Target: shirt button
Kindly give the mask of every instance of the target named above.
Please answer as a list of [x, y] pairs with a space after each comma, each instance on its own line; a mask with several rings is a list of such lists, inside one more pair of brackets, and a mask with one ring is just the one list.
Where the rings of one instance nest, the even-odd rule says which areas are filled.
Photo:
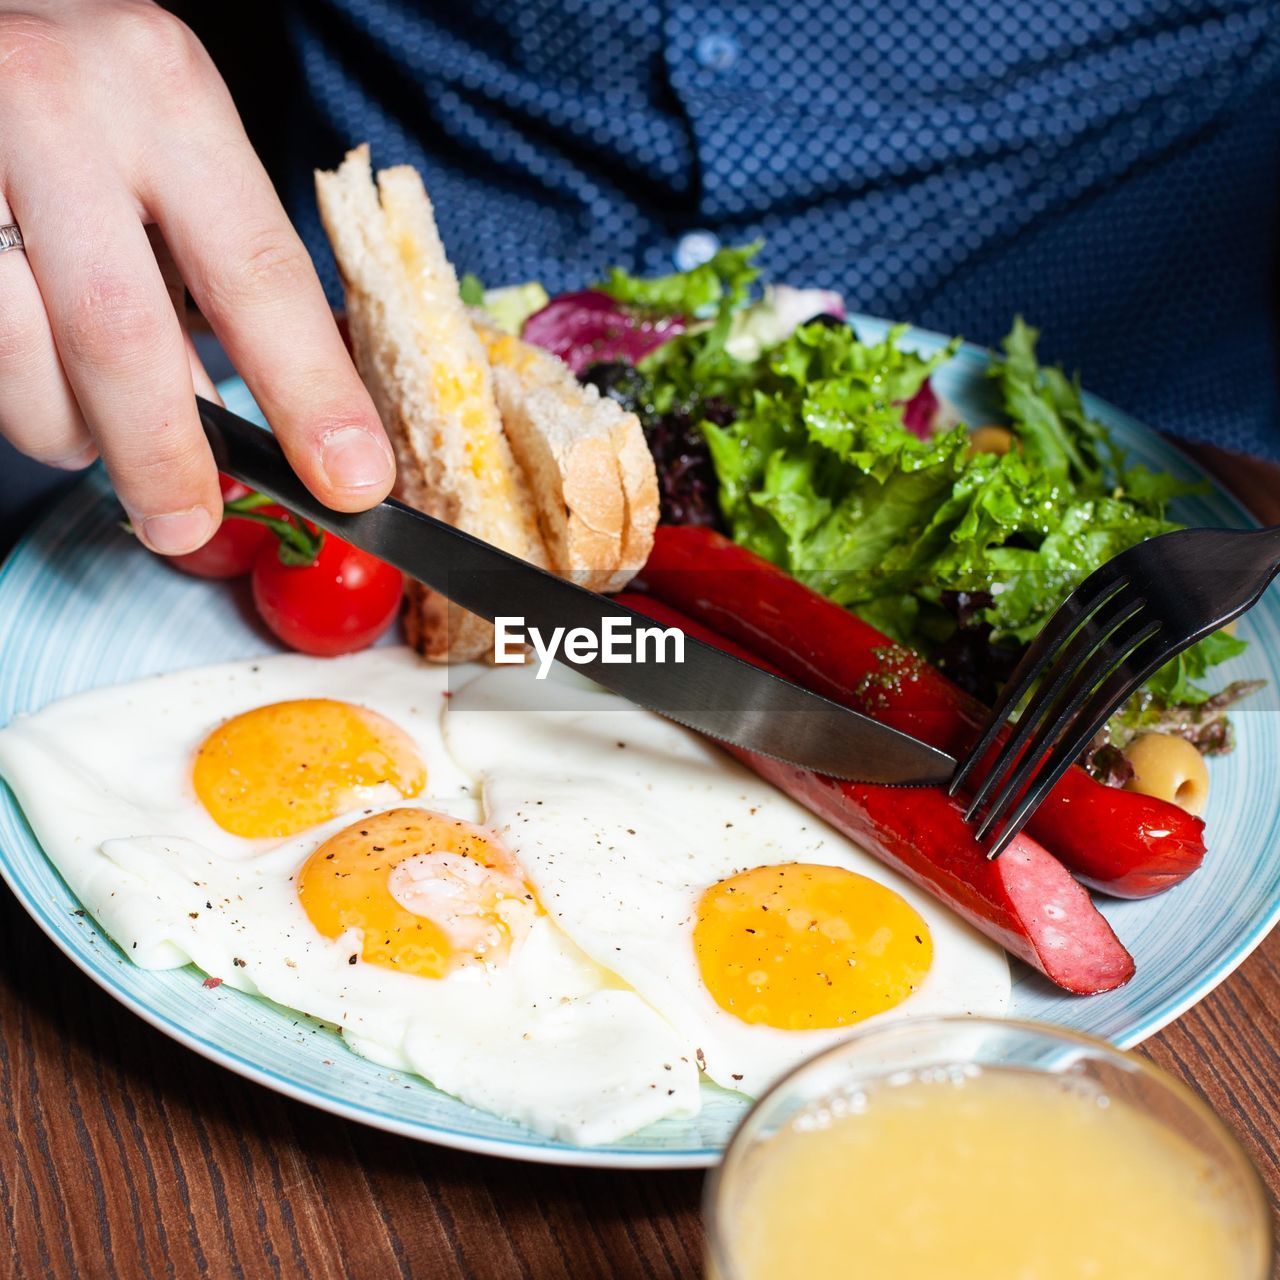
[[720, 240], [712, 232], [704, 230], [695, 230], [686, 234], [677, 242], [673, 254], [673, 260], [678, 270], [689, 271], [709, 261], [720, 247]]
[[695, 48], [695, 57], [700, 65], [708, 70], [723, 71], [729, 69], [736, 62], [739, 52], [738, 42], [732, 37], [723, 33], [711, 33], [699, 38]]

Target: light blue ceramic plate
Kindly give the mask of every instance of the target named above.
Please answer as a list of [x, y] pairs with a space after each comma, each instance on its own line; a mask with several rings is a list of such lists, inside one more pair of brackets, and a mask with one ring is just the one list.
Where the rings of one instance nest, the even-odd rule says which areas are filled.
[[[706, 1085], [704, 1112], [694, 1120], [663, 1122], [611, 1147], [583, 1150], [551, 1142], [441, 1094], [416, 1078], [396, 1077], [347, 1051], [334, 1030], [229, 988], [204, 991], [196, 969], [150, 972], [135, 967], [86, 916], [44, 856], [11, 795], [0, 786], [0, 871], [29, 913], [67, 955], [112, 995], [170, 1036], [244, 1076], [333, 1113], [416, 1138], [475, 1151], [554, 1163], [638, 1167], [699, 1166], [714, 1162], [745, 1107], [733, 1096]], [[117, 526], [118, 512], [103, 475], [95, 469], [17, 548], [0, 571], [0, 722], [74, 692], [179, 668], [269, 652], [274, 645], [254, 624], [244, 596], [184, 577], [137, 549]], [[1137, 959], [1138, 974], [1127, 988], [1093, 999], [1068, 998], [1018, 966], [1011, 1012], [1018, 1017], [1051, 1020], [1131, 1047], [1176, 1017], [1225, 978], [1265, 936], [1280, 914], [1280, 719], [1270, 696], [1237, 716], [1240, 746], [1235, 756], [1214, 765], [1207, 864], [1188, 884], [1150, 902], [1106, 903], [1104, 910]], [[1223, 678], [1261, 677], [1280, 685], [1280, 592], [1274, 592], [1241, 626], [1251, 648]], [[977, 422], [994, 413], [984, 352], [966, 347], [937, 377], [938, 390]], [[1192, 480], [1200, 476], [1194, 464], [1124, 414], [1095, 399], [1089, 405], [1141, 462]], [[1231, 497], [1217, 490], [1181, 502], [1177, 514], [1187, 523], [1241, 525], [1249, 519]], [[229, 407], [252, 416], [255, 409], [242, 383], [223, 387]], [[855, 318], [862, 333], [877, 335], [884, 324]], [[923, 349], [941, 341], [923, 332], [913, 339]]]

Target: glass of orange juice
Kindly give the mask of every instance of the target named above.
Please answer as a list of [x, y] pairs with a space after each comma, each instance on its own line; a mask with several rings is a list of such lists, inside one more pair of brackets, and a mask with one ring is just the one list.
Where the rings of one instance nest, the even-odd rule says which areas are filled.
[[1038, 1024], [961, 1017], [903, 1021], [865, 1030], [795, 1069], [758, 1102], [737, 1132], [707, 1188], [708, 1276], [718, 1280], [825, 1280], [828, 1276], [858, 1280], [1265, 1280], [1271, 1274], [1272, 1244], [1269, 1210], [1260, 1180], [1244, 1152], [1203, 1100], [1147, 1061], [1071, 1031]]

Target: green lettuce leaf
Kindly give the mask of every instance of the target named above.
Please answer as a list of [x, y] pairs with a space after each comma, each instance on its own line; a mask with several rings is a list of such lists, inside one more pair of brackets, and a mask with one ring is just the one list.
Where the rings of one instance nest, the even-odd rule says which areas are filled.
[[[947, 597], [961, 591], [984, 600], [975, 617], [997, 644], [1026, 643], [1039, 631], [1065, 596], [1088, 574], [1122, 550], [1177, 526], [1166, 517], [1167, 502], [1189, 488], [1175, 479], [1128, 465], [1102, 424], [1088, 416], [1077, 381], [1036, 361], [1036, 330], [1017, 320], [990, 372], [1001, 391], [1017, 447], [1004, 455], [973, 454], [963, 426], [922, 441], [902, 425], [902, 406], [953, 348], [927, 359], [902, 347], [903, 328], [892, 329], [880, 343], [860, 343], [847, 328], [808, 324], [752, 362], [736, 361], [724, 349], [724, 334], [706, 330], [668, 344], [642, 363], [657, 411], [695, 412], [699, 397], [731, 408], [729, 426], [701, 422], [718, 480], [722, 516], [735, 539], [907, 644], [932, 657], [951, 640], [958, 626]], [[1203, 683], [1211, 668], [1240, 652], [1241, 643], [1212, 636], [1155, 676], [1148, 690], [1164, 706], [1191, 706], [1210, 697]]]
[[1209, 700], [1210, 694], [1199, 682], [1203, 681], [1212, 667], [1244, 653], [1248, 647], [1246, 642], [1222, 630], [1206, 637], [1180, 655], [1156, 673], [1146, 686], [1147, 691], [1166, 707], [1175, 706], [1196, 706]]
[[483, 306], [485, 299], [485, 291], [482, 281], [474, 273], [466, 272], [459, 281], [459, 296], [464, 303], [469, 306]]
[[519, 337], [527, 318], [547, 305], [550, 298], [541, 282], [532, 281], [525, 283], [484, 291], [481, 302], [496, 327], [501, 331]]
[[751, 262], [763, 245], [758, 241], [742, 246], [721, 248], [706, 262], [688, 271], [647, 279], [636, 277], [618, 267], [611, 268], [605, 280], [593, 286], [617, 301], [661, 313], [703, 318], [715, 315], [724, 301], [735, 308], [745, 301], [751, 284], [760, 272]]
[[1056, 482], [1076, 482], [1092, 489], [1103, 480], [1105, 454], [1109, 452], [1107, 432], [1100, 424], [1089, 418], [1083, 407], [1078, 379], [1068, 379], [1060, 368], [1041, 368], [1035, 353], [1039, 332], [1026, 324], [1019, 315], [1003, 344], [1006, 359], [993, 363], [989, 374], [1001, 383], [1006, 412], [1016, 427], [1024, 456], [1035, 471]]

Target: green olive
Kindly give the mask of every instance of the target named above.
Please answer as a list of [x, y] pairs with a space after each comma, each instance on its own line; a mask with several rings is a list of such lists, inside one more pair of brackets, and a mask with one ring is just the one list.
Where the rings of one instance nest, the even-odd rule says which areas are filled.
[[1126, 785], [1126, 789], [1166, 800], [1197, 816], [1203, 815], [1209, 791], [1209, 773], [1203, 757], [1192, 744], [1180, 736], [1160, 733], [1148, 733], [1137, 737], [1123, 752], [1134, 771], [1134, 776]]
[[1002, 455], [1007, 453], [1017, 445], [1017, 439], [1007, 427], [993, 424], [978, 426], [970, 433], [969, 450], [971, 454], [987, 453]]

